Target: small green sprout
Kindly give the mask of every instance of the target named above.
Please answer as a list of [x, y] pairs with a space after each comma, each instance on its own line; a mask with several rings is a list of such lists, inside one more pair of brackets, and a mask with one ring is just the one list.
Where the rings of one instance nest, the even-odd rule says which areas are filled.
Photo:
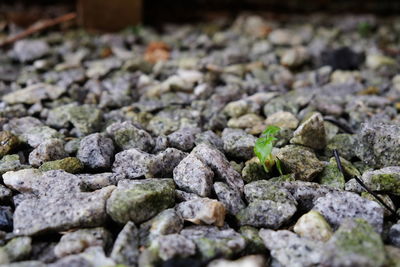
[[283, 175], [281, 167], [280, 160], [272, 154], [273, 144], [274, 141], [279, 140], [275, 136], [280, 130], [280, 128], [276, 126], [269, 126], [262, 132], [261, 137], [257, 139], [255, 144], [254, 151], [255, 155], [257, 156], [264, 168], [267, 173], [271, 171], [272, 167], [275, 165], [280, 174]]

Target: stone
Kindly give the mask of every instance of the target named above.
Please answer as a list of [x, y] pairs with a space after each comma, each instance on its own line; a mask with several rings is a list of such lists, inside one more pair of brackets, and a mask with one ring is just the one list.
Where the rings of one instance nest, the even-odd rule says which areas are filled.
[[96, 227], [104, 224], [106, 217], [105, 204], [111, 193], [115, 188], [113, 185], [93, 192], [85, 193], [65, 194], [65, 196], [47, 196], [36, 199], [28, 199], [21, 202], [17, 207], [14, 214], [14, 233], [18, 235], [33, 235], [48, 232], [53, 232], [69, 230], [78, 227]]
[[[361, 195], [361, 197], [377, 202], [384, 210], [384, 216], [386, 217], [390, 217], [392, 214], [392, 212], [388, 209], [371, 194], [367, 192], [362, 192]], [[396, 210], [395, 204], [394, 203], [390, 197], [389, 195], [381, 194], [377, 194], [385, 204], [394, 210]]]
[[283, 65], [287, 67], [292, 68], [298, 67], [302, 65], [307, 62], [310, 58], [310, 56], [308, 52], [306, 47], [302, 46], [297, 46], [292, 48], [285, 51], [282, 56], [280, 62]]
[[195, 144], [198, 145], [202, 143], [205, 143], [209, 145], [213, 146], [222, 152], [223, 152], [223, 142], [220, 136], [219, 136], [212, 131], [211, 130], [207, 130], [207, 131], [196, 134]]
[[366, 66], [372, 69], [377, 69], [383, 66], [388, 65], [394, 65], [397, 63], [395, 59], [385, 56], [377, 54], [368, 54], [366, 60]]
[[254, 181], [266, 179], [269, 177], [267, 173], [265, 171], [258, 158], [257, 157], [253, 157], [253, 158], [245, 162], [245, 165], [241, 172], [243, 180], [247, 183], [250, 183]]
[[400, 259], [400, 248], [388, 245], [386, 245], [385, 248], [386, 253], [387, 257], [387, 261], [386, 261], [385, 265], [388, 266], [398, 267], [400, 264], [399, 265]]
[[209, 259], [218, 255], [225, 257], [231, 257], [243, 251], [246, 245], [245, 239], [241, 235], [230, 228], [226, 227], [221, 229], [215, 226], [190, 226], [182, 230], [180, 234], [192, 240], [196, 245], [201, 258], [204, 259]]
[[295, 174], [296, 179], [306, 181], [312, 181], [317, 174], [323, 170], [323, 165], [318, 159], [314, 153], [308, 149], [304, 148], [300, 146], [289, 145], [280, 149], [276, 156], [278, 157], [282, 164], [283, 169]]
[[266, 266], [266, 262], [267, 262], [264, 256], [260, 255], [248, 255], [250, 256], [245, 256], [240, 258], [236, 260], [231, 260], [221, 259], [215, 260], [211, 262], [206, 266], [209, 267], [227, 267], [225, 266], [234, 267], [248, 266], [257, 267], [261, 267]]
[[321, 213], [333, 228], [337, 229], [346, 218], [360, 218], [365, 220], [374, 227], [375, 231], [381, 234], [383, 225], [383, 208], [377, 203], [361, 197], [355, 193], [347, 192], [337, 192], [335, 193], [330, 193], [323, 197], [318, 198], [315, 202], [313, 209]]
[[8, 131], [1, 131], [0, 134], [0, 157], [2, 157], [8, 154], [14, 150], [19, 144], [19, 141], [17, 137], [10, 132]]
[[121, 122], [114, 123], [107, 127], [107, 134], [111, 136], [117, 146], [123, 150], [127, 150], [133, 148], [147, 152], [149, 152], [154, 148], [155, 143], [152, 137], [149, 133], [144, 130], [140, 129], [130, 122], [126, 121], [127, 122]]
[[329, 140], [325, 149], [325, 155], [330, 156], [334, 155], [333, 154], [333, 150], [335, 149], [339, 152], [340, 156], [348, 160], [350, 160], [356, 156], [355, 149], [354, 149], [357, 145], [357, 139], [355, 135], [347, 134], [338, 134], [334, 136], [333, 137], [333, 138]]
[[114, 266], [116, 265], [114, 261], [106, 256], [104, 251], [102, 247], [94, 246], [95, 247], [90, 247], [80, 254], [72, 255], [67, 256], [59, 260], [54, 263], [47, 265], [50, 267], [63, 267], [70, 266], [91, 267]]
[[398, 222], [398, 223], [391, 226], [389, 231], [388, 236], [390, 243], [397, 247], [400, 247], [400, 222]]
[[382, 266], [386, 259], [386, 256], [383, 242], [380, 235], [376, 233], [374, 228], [365, 220], [358, 218], [351, 218], [344, 220], [331, 239], [325, 244], [323, 259], [320, 265], [333, 266]]
[[234, 101], [229, 103], [225, 106], [223, 111], [230, 117], [233, 118], [237, 118], [245, 114], [249, 113], [250, 109], [251, 109], [250, 105], [247, 101], [243, 100], [237, 100], [239, 101]]
[[261, 116], [254, 114], [250, 113], [241, 116], [238, 118], [232, 118], [227, 122], [227, 126], [230, 128], [249, 129], [249, 130], [255, 127], [259, 127], [261, 125], [265, 127], [263, 124], [264, 124], [264, 120]]
[[390, 166], [396, 166], [400, 165], [400, 145], [399, 140], [400, 126], [393, 124], [378, 122], [368, 122], [362, 124], [357, 136], [359, 145], [355, 147], [356, 155], [366, 164], [374, 168], [380, 168]]
[[223, 204], [228, 212], [233, 215], [237, 214], [240, 210], [245, 208], [245, 204], [241, 197], [241, 193], [236, 190], [232, 189], [226, 184], [222, 182], [217, 182], [215, 183], [214, 184], [214, 190], [218, 200]]
[[59, 160], [51, 161], [43, 163], [38, 169], [44, 172], [52, 170], [63, 170], [70, 173], [78, 173], [83, 170], [84, 166], [83, 164], [78, 158], [74, 157], [69, 157]]
[[0, 230], [3, 231], [7, 232], [11, 232], [13, 227], [13, 213], [11, 207], [5, 206], [0, 206]]
[[326, 165], [323, 170], [319, 175], [318, 179], [320, 184], [323, 185], [327, 186], [340, 190], [344, 190], [345, 186], [345, 180], [344, 176], [339, 170], [336, 163], [335, 158], [331, 158], [329, 162], [330, 163]]
[[293, 229], [295, 233], [302, 237], [308, 238], [317, 241], [327, 242], [333, 235], [333, 231], [329, 224], [327, 223], [325, 219], [319, 212], [313, 210], [301, 216], [297, 221]]
[[269, 200], [253, 200], [247, 207], [235, 215], [240, 226], [247, 225], [257, 227], [264, 227], [273, 229], [277, 229], [283, 224], [289, 221], [295, 213], [297, 211], [296, 206], [292, 203], [286, 202], [282, 203]]
[[303, 145], [315, 149], [323, 149], [326, 144], [326, 139], [324, 123], [322, 115], [320, 113], [316, 113], [312, 115], [312, 116], [302, 123], [300, 125], [293, 133], [293, 137], [290, 141], [290, 143], [294, 144]]
[[113, 247], [111, 251], [110, 258], [114, 260], [118, 264], [130, 266], [135, 266], [138, 264], [139, 252], [139, 237], [137, 228], [133, 222], [129, 221], [125, 225], [118, 235], [114, 243]]
[[14, 44], [13, 51], [15, 58], [17, 58], [22, 63], [31, 61], [42, 57], [49, 53], [50, 49], [49, 45], [44, 41], [42, 40], [20, 40]]
[[361, 178], [367, 187], [374, 191], [387, 192], [396, 195], [400, 196], [400, 167], [396, 166], [390, 166], [392, 167], [387, 167], [377, 170], [368, 171], [364, 172]]
[[183, 190], [191, 193], [195, 193], [200, 196], [205, 197], [209, 196], [211, 193], [214, 174], [212, 170], [204, 163], [194, 155], [190, 154], [181, 161], [175, 168], [173, 172], [173, 176], [174, 180], [178, 187]]
[[1, 158], [0, 163], [0, 174], [3, 174], [9, 171], [16, 171], [21, 169], [30, 168], [30, 166], [21, 164], [20, 160], [20, 156], [16, 154], [11, 154], [13, 155], [6, 155]]
[[292, 204], [297, 205], [297, 203], [295, 199], [292, 195], [288, 190], [277, 183], [266, 180], [260, 180], [250, 183], [246, 184], [244, 188], [244, 194], [248, 202], [252, 202], [258, 200], [271, 200], [275, 202], [283, 203], [287, 202]]
[[246, 241], [246, 245], [245, 252], [247, 254], [263, 254], [267, 252], [267, 250], [265, 246], [263, 241], [259, 235], [259, 229], [249, 226], [242, 226], [239, 228], [239, 232]]
[[233, 169], [226, 158], [223, 153], [216, 149], [206, 144], [203, 143], [196, 146], [191, 153], [195, 155], [212, 169], [218, 178], [227, 183], [231, 188], [239, 190], [239, 192], [242, 192], [244, 183], [239, 173]]
[[2, 249], [6, 252], [9, 262], [20, 261], [26, 259], [30, 256], [32, 248], [32, 239], [29, 237], [16, 237], [7, 242], [7, 243]]
[[269, 125], [273, 125], [279, 127], [279, 128], [296, 129], [299, 123], [299, 121], [292, 113], [285, 111], [279, 111], [277, 112], [272, 114], [268, 116], [265, 122], [267, 126]]
[[113, 141], [109, 138], [105, 137], [99, 133], [95, 133], [84, 137], [80, 143], [79, 149], [77, 153], [77, 158], [86, 166], [92, 169], [105, 169], [110, 167], [112, 158], [114, 154], [114, 148]]
[[27, 87], [7, 94], [3, 96], [2, 100], [7, 103], [10, 104], [24, 103], [25, 104], [34, 104], [41, 101], [46, 99], [55, 100], [61, 96], [62, 94], [66, 92], [66, 88], [49, 84], [41, 83], [37, 83], [39, 84], [34, 84]]
[[27, 116], [26, 117], [14, 118], [11, 119], [8, 123], [3, 126], [4, 130], [8, 131], [17, 136], [21, 136], [22, 134], [27, 132], [33, 128], [41, 126], [44, 126], [42, 122], [38, 119], [33, 117]]
[[113, 172], [124, 176], [129, 179], [133, 179], [141, 177], [146, 175], [150, 171], [149, 167], [155, 160], [155, 156], [139, 150], [134, 148], [120, 152], [115, 155], [115, 160], [112, 167]]
[[254, 156], [254, 152], [253, 151], [256, 139], [253, 135], [247, 134], [245, 131], [238, 129], [225, 128], [222, 133], [222, 139], [224, 143], [224, 149], [228, 155], [232, 157], [237, 158], [248, 160]]
[[104, 172], [106, 173], [90, 174], [79, 174], [77, 175], [79, 178], [81, 182], [81, 186], [80, 186], [83, 191], [94, 191], [110, 185], [117, 185], [118, 181], [122, 179], [122, 177], [117, 174], [116, 174], [109, 172]]
[[206, 224], [210, 225], [223, 226], [225, 218], [226, 211], [224, 206], [222, 203], [212, 199], [206, 198], [199, 198], [179, 203], [176, 207], [177, 212], [181, 215], [184, 220], [189, 221], [195, 224]]
[[64, 137], [63, 135], [54, 129], [47, 126], [37, 126], [39, 127], [34, 127], [25, 132], [18, 137], [22, 140], [22, 141], [27, 143], [32, 147], [36, 147], [47, 140], [52, 138], [61, 139]]
[[122, 180], [118, 182], [117, 188], [111, 195], [107, 202], [107, 214], [115, 221], [123, 224], [129, 221], [136, 223], [141, 223], [151, 218], [161, 211], [173, 206], [175, 202], [175, 187], [172, 179], [148, 179], [144, 180]]
[[148, 167], [148, 172], [145, 176], [148, 178], [155, 177], [159, 178], [168, 177], [173, 177], [173, 171], [178, 165], [188, 154], [182, 151], [175, 148], [166, 148], [165, 150], [156, 154], [153, 161], [151, 161]]
[[45, 162], [57, 160], [62, 159], [68, 157], [67, 153], [64, 149], [64, 144], [62, 140], [53, 138], [47, 140], [43, 142], [32, 151], [29, 155], [29, 164], [30, 164], [35, 167], [39, 167], [41, 165]]
[[12, 196], [12, 191], [8, 188], [3, 185], [0, 185], [0, 202], [2, 203], [9, 202], [11, 200]]
[[164, 235], [157, 238], [157, 242], [159, 253], [160, 258], [165, 261], [177, 257], [184, 258], [192, 256], [196, 253], [196, 246], [194, 242], [188, 238], [178, 234], [170, 234], [168, 235]]
[[112, 240], [111, 233], [102, 227], [95, 227], [97, 228], [79, 229], [73, 232], [69, 232], [63, 235], [60, 240], [58, 244], [55, 246], [54, 251], [55, 255], [60, 258], [73, 254], [77, 254], [84, 251], [89, 247], [95, 246], [99, 246], [106, 250], [111, 244]]
[[261, 229], [259, 233], [260, 236], [263, 240], [265, 245], [270, 252], [272, 258], [278, 262], [282, 266], [318, 266], [321, 262], [324, 251], [322, 242], [315, 241], [305, 238], [299, 236], [294, 233], [287, 230], [281, 230], [275, 231], [267, 229]]
[[195, 145], [195, 135], [200, 132], [200, 128], [182, 128], [172, 133], [167, 136], [169, 145], [172, 147], [176, 148], [183, 151], [188, 151], [192, 150]]

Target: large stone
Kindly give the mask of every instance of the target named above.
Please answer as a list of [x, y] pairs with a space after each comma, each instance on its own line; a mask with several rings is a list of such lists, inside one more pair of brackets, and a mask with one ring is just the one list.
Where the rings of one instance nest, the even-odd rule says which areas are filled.
[[141, 223], [151, 218], [161, 211], [174, 205], [175, 201], [175, 187], [172, 179], [147, 179], [145, 180], [123, 180], [119, 181], [117, 189], [113, 192], [107, 202], [107, 212], [113, 220], [119, 223], [126, 223], [129, 221], [136, 223]]
[[191, 222], [195, 224], [207, 224], [211, 225], [212, 224], [218, 226], [223, 226], [225, 218], [226, 211], [224, 205], [216, 200], [211, 199], [207, 198], [199, 198], [179, 203], [176, 208], [177, 212], [181, 215], [183, 219]]
[[77, 158], [86, 166], [92, 169], [100, 169], [109, 168], [111, 165], [111, 161], [114, 154], [114, 148], [113, 141], [109, 138], [105, 137], [99, 133], [95, 133], [85, 137], [81, 140], [79, 149], [77, 154]]
[[253, 152], [256, 139], [253, 135], [247, 134], [245, 131], [238, 129], [225, 128], [222, 134], [222, 139], [224, 143], [224, 149], [230, 157], [238, 158], [248, 160], [254, 156], [254, 152]]
[[323, 170], [323, 165], [312, 151], [303, 147], [291, 145], [289, 145], [280, 149], [276, 156], [278, 157], [281, 162], [284, 169], [295, 174], [296, 179], [300, 180], [309, 181], [313, 180], [314, 177]]
[[347, 192], [328, 193], [327, 195], [316, 200], [315, 205], [313, 209], [320, 212], [329, 223], [335, 228], [339, 227], [346, 218], [360, 218], [365, 220], [373, 226], [378, 233], [382, 233], [383, 221], [383, 208], [376, 202], [361, 197], [355, 193]]
[[200, 160], [194, 155], [190, 154], [180, 162], [176, 168], [174, 169], [173, 176], [175, 182], [179, 188], [185, 191], [198, 194], [199, 196], [206, 197], [210, 195], [212, 190], [212, 186], [214, 174], [212, 170], [204, 163]]
[[319, 113], [315, 113], [309, 118], [300, 125], [293, 134], [293, 138], [289, 141], [293, 144], [297, 144], [306, 146], [315, 149], [323, 149], [326, 144], [326, 140], [324, 123], [322, 115]]

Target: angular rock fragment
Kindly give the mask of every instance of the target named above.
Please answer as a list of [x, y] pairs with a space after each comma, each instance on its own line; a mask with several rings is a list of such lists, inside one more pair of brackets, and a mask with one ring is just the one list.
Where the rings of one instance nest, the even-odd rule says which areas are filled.
[[124, 227], [118, 235], [113, 246], [110, 256], [117, 264], [123, 264], [129, 266], [136, 266], [138, 262], [139, 252], [139, 237], [137, 228], [133, 222], [129, 221]]
[[35, 148], [29, 155], [29, 163], [33, 166], [37, 167], [48, 161], [58, 160], [67, 157], [68, 155], [64, 149], [64, 144], [62, 140], [52, 138], [54, 139], [49, 139], [45, 141]]
[[34, 60], [42, 57], [47, 54], [50, 50], [49, 46], [45, 41], [41, 40], [21, 40], [17, 42], [16, 42], [13, 49], [14, 57], [18, 59], [21, 62], [26, 62]]
[[5, 102], [11, 104], [23, 103], [28, 104], [32, 104], [42, 101], [40, 100], [50, 99], [54, 100], [61, 96], [66, 90], [66, 88], [58, 86], [47, 84], [41, 83], [31, 85], [23, 89], [4, 95], [2, 99]]
[[387, 192], [396, 195], [400, 195], [400, 167], [396, 166], [386, 167], [378, 170], [368, 171], [364, 172], [362, 176], [363, 181], [371, 190], [376, 191]]
[[173, 171], [176, 167], [188, 154], [184, 152], [175, 148], [166, 148], [165, 150], [155, 155], [154, 160], [150, 162], [149, 171], [145, 177], [157, 177], [161, 178], [168, 177], [173, 177]]
[[178, 187], [183, 190], [188, 192], [195, 193], [200, 196], [205, 197], [209, 196], [211, 193], [214, 174], [212, 170], [204, 163], [195, 156], [190, 154], [180, 162], [174, 170], [173, 175], [174, 180]]
[[273, 182], [266, 180], [260, 180], [245, 185], [244, 190], [244, 194], [248, 202], [252, 202], [258, 200], [271, 200], [275, 202], [286, 203], [284, 202], [292, 203], [297, 206], [297, 203], [295, 199], [292, 195], [288, 190], [278, 183]]
[[168, 138], [168, 142], [170, 146], [178, 149], [184, 151], [190, 151], [195, 145], [195, 137], [200, 131], [200, 129], [196, 128], [182, 128], [172, 133], [167, 136]]
[[248, 160], [254, 156], [254, 152], [253, 152], [256, 139], [253, 135], [248, 134], [244, 131], [239, 129], [234, 129], [226, 128], [222, 133], [222, 139], [224, 143], [224, 149], [229, 156], [236, 158], [240, 158]]
[[299, 236], [308, 238], [317, 241], [323, 241], [323, 242], [327, 241], [332, 237], [333, 233], [332, 229], [320, 213], [312, 210], [300, 217], [294, 226], [294, 232], [298, 234]]
[[174, 205], [175, 201], [175, 187], [172, 179], [148, 179], [144, 180], [123, 180], [119, 181], [117, 189], [111, 195], [107, 202], [107, 214], [109, 214], [113, 220], [119, 223], [126, 223], [129, 221], [136, 223], [141, 223], [151, 218], [161, 211]]
[[18, 138], [8, 131], [1, 131], [0, 134], [0, 157], [2, 157], [8, 154], [14, 149], [18, 146], [19, 142]]
[[273, 125], [281, 128], [296, 129], [299, 123], [299, 121], [292, 113], [285, 111], [279, 111], [275, 113], [274, 113], [267, 117], [266, 122], [265, 120], [266, 125]]
[[177, 257], [183, 258], [193, 256], [196, 252], [196, 246], [194, 242], [190, 239], [178, 234], [171, 234], [158, 237], [156, 242], [157, 242], [160, 257], [163, 261]]
[[113, 172], [124, 176], [129, 179], [133, 179], [138, 178], [145, 175], [149, 172], [149, 166], [155, 161], [154, 156], [145, 152], [133, 148], [131, 149], [120, 152], [115, 155], [115, 160], [112, 167]]
[[218, 226], [223, 226], [226, 212], [225, 208], [223, 204], [215, 200], [207, 198], [199, 198], [179, 203], [176, 207], [177, 212], [181, 215], [183, 219], [191, 222], [197, 224], [207, 224], [211, 225], [212, 224]]
[[303, 145], [315, 149], [323, 149], [326, 144], [326, 140], [324, 123], [322, 115], [319, 113], [315, 113], [309, 118], [300, 125], [293, 134], [293, 138], [289, 141], [293, 144]]
[[86, 166], [92, 169], [102, 169], [111, 167], [111, 162], [114, 152], [114, 148], [113, 141], [109, 138], [105, 137], [98, 133], [88, 135], [81, 140], [79, 149], [77, 153], [77, 158]]
[[60, 160], [50, 161], [49, 161], [42, 164], [38, 169], [44, 172], [52, 170], [63, 170], [70, 173], [79, 173], [84, 167], [83, 163], [77, 158], [75, 157], [68, 157]]
[[224, 205], [228, 212], [234, 215], [235, 214], [239, 212], [240, 210], [245, 208], [245, 204], [243, 200], [241, 198], [241, 193], [231, 188], [226, 184], [222, 182], [217, 182], [215, 183], [214, 184], [214, 188], [215, 194], [216, 194], [219, 201]]

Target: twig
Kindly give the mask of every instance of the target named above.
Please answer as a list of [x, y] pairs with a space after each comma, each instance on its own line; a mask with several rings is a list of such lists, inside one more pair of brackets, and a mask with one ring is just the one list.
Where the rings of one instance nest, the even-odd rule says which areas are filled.
[[[359, 177], [355, 176], [354, 175], [355, 180], [369, 193], [375, 197], [384, 207], [390, 211], [395, 218], [400, 219], [400, 217], [396, 212], [396, 211], [386, 204], [382, 198], [365, 185], [364, 183]], [[343, 169], [339, 154], [339, 152], [335, 149], [334, 148], [333, 152], [337, 165], [337, 166], [339, 170], [343, 175], [344, 176], [346, 175]]]
[[348, 125], [347, 125], [343, 123], [331, 116], [325, 116], [324, 119], [325, 120], [334, 124], [338, 126], [340, 129], [349, 134], [354, 134], [353, 128], [352, 130]]
[[24, 31], [8, 38], [4, 41], [0, 43], [0, 47], [4, 47], [5, 46], [13, 43], [19, 40], [27, 37], [42, 30], [49, 28], [58, 24], [60, 24], [74, 19], [78, 16], [77, 15], [76, 13], [69, 13], [64, 15], [63, 15], [53, 19], [47, 19], [34, 24], [29, 27]]

